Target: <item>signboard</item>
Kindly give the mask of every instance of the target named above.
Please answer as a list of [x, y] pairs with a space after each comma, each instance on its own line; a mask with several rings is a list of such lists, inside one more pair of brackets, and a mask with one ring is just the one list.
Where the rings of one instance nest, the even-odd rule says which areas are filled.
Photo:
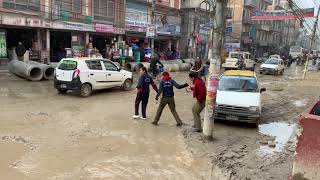
[[6, 32], [4, 31], [0, 31], [0, 58], [6, 58], [7, 56], [7, 49], [6, 36]]
[[124, 28], [114, 27], [114, 33], [117, 34], [125, 34], [125, 29]]
[[95, 32], [101, 32], [112, 33], [114, 32], [114, 28], [113, 25], [101, 24], [96, 23], [94, 27], [95, 28]]
[[227, 34], [231, 34], [233, 30], [232, 24], [233, 26], [232, 21], [232, 19], [227, 19], [226, 22], [226, 32]]
[[167, 15], [163, 13], [160, 12], [159, 15], [156, 15], [156, 30], [158, 34], [176, 35], [180, 35], [181, 17], [177, 14], [176, 16], [172, 15]]
[[35, 27], [50, 28], [52, 27], [52, 23], [47, 21], [36, 18], [25, 17], [21, 17], [12, 15], [2, 15], [2, 24], [6, 25], [23, 26]]
[[35, 18], [26, 18], [26, 26], [35, 27], [39, 27], [50, 28], [52, 27], [52, 23], [50, 22], [49, 22]]
[[302, 9], [301, 12], [301, 14], [299, 10], [299, 15], [295, 15], [297, 14], [291, 11], [278, 11], [266, 12], [256, 11], [258, 10], [253, 11], [251, 18], [251, 20], [280, 20], [297, 19], [310, 17], [314, 17], [314, 8], [309, 8], [307, 9]]
[[148, 14], [147, 10], [147, 6], [145, 4], [132, 2], [130, 1], [126, 1], [126, 5], [125, 22], [126, 30], [131, 31], [145, 32], [146, 31]]
[[235, 51], [239, 49], [240, 49], [240, 43], [225, 43], [225, 48], [227, 52]]
[[9, 25], [22, 26], [26, 26], [26, 18], [24, 17], [11, 16], [3, 15], [2, 18], [2, 24]]
[[156, 32], [155, 26], [151, 25], [150, 24], [147, 28], [147, 32], [146, 36], [149, 37], [154, 37], [155, 35], [155, 30]]
[[89, 31], [94, 32], [95, 30], [94, 31], [94, 26], [92, 25], [84, 24], [80, 23], [66, 22], [53, 22], [53, 28], [58, 29], [62, 29], [78, 31]]

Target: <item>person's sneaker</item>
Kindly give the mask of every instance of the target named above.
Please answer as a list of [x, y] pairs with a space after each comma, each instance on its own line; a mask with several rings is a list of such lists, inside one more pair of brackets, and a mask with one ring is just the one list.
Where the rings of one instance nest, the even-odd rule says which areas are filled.
[[156, 126], [159, 124], [156, 122], [154, 122], [150, 123]]
[[180, 127], [184, 125], [183, 123], [179, 123], [175, 125], [178, 127]]
[[132, 118], [134, 119], [138, 119], [139, 117], [139, 115], [133, 115]]
[[144, 120], [148, 119], [145, 117], [140, 117], [140, 119]]

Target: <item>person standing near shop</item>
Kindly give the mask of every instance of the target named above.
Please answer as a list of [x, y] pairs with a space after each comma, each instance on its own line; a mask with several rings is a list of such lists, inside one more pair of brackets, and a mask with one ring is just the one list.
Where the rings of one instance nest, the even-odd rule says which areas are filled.
[[172, 80], [168, 72], [164, 72], [163, 74], [163, 78], [160, 83], [158, 93], [156, 97], [157, 102], [159, 97], [162, 93], [162, 97], [160, 101], [154, 121], [151, 123], [154, 125], [158, 125], [162, 112], [166, 105], [169, 105], [169, 107], [175, 119], [177, 124], [175, 125], [180, 126], [183, 124], [176, 110], [175, 103], [173, 87], [177, 87], [175, 88], [180, 89], [190, 86], [186, 83], [180, 86], [176, 81]]
[[158, 92], [158, 91], [157, 87], [150, 76], [148, 75], [146, 67], [141, 67], [140, 70], [140, 76], [137, 87], [137, 94], [135, 102], [135, 114], [133, 117], [134, 119], [138, 119], [139, 117], [139, 106], [141, 102], [142, 104], [142, 115], [140, 118], [144, 120], [147, 118], [146, 115], [146, 110], [148, 102], [150, 91], [150, 90], [149, 86], [151, 85], [156, 92], [157, 94]]
[[16, 50], [16, 54], [18, 58], [18, 60], [23, 61], [24, 59], [24, 57], [23, 57], [26, 52], [26, 49], [22, 42], [19, 42], [17, 46], [16, 47], [15, 52]]
[[192, 111], [194, 119], [194, 127], [193, 131], [196, 132], [200, 132], [202, 131], [201, 124], [201, 117], [200, 115], [203, 110], [205, 106], [206, 94], [206, 87], [204, 82], [195, 72], [191, 72], [189, 75], [190, 80], [193, 82], [193, 87], [192, 85], [191, 89], [193, 92], [193, 96], [196, 100], [193, 106]]

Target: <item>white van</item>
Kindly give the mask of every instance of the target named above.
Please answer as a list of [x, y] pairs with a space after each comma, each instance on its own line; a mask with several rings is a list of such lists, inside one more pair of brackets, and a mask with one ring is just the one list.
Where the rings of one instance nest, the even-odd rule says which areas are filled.
[[222, 64], [222, 67], [226, 69], [226, 70], [231, 69], [238, 69], [239, 67], [238, 62], [241, 56], [242, 56], [244, 60], [245, 68], [246, 69], [254, 70], [255, 68], [255, 61], [251, 59], [251, 54], [248, 52], [242, 52], [232, 51], [234, 52], [229, 52], [229, 55], [227, 59], [226, 57], [226, 62]]
[[235, 70], [227, 71], [220, 77], [216, 100], [216, 106], [214, 114], [214, 118], [220, 120], [236, 121], [252, 123], [258, 124], [261, 114], [261, 93], [267, 89], [263, 88], [260, 88], [257, 78], [254, 72], [250, 71]]
[[110, 60], [95, 58], [65, 58], [60, 61], [55, 71], [54, 87], [61, 93], [65, 93], [69, 90], [75, 91], [80, 93], [80, 95], [85, 97], [90, 96], [93, 90], [103, 89], [117, 87], [121, 87], [125, 90], [129, 90], [132, 86], [133, 82], [133, 77], [132, 73], [127, 71], [123, 70], [111, 61]]

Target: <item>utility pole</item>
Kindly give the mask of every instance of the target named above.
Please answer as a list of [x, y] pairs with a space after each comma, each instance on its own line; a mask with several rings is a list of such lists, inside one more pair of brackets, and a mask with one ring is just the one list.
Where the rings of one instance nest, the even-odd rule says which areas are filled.
[[307, 70], [309, 62], [309, 58], [315, 42], [316, 38], [316, 33], [318, 25], [319, 16], [320, 10], [320, 5], [317, 12], [317, 16], [314, 24], [313, 31], [310, 43], [310, 47], [307, 58], [304, 69], [303, 78], [304, 79], [306, 75]]
[[156, 29], [155, 20], [156, 16], [155, 18], [156, 4], [156, 0], [152, 0], [152, 5], [151, 20], [151, 24], [154, 28], [154, 35], [151, 39], [151, 55], [153, 56], [155, 55], [154, 44], [154, 39], [156, 35]]
[[212, 36], [212, 48], [211, 50], [213, 59], [210, 59], [209, 74], [207, 82], [207, 96], [205, 110], [203, 129], [203, 134], [206, 139], [212, 139], [213, 131], [214, 120], [212, 116], [213, 116], [215, 105], [217, 89], [218, 78], [220, 71], [221, 60], [222, 56], [221, 54], [224, 47], [223, 43], [224, 37], [224, 30], [226, 18], [227, 6], [227, 0], [215, 0], [215, 6], [213, 6], [213, 0], [211, 0], [210, 3], [214, 9], [215, 14], [212, 18], [213, 25]]

